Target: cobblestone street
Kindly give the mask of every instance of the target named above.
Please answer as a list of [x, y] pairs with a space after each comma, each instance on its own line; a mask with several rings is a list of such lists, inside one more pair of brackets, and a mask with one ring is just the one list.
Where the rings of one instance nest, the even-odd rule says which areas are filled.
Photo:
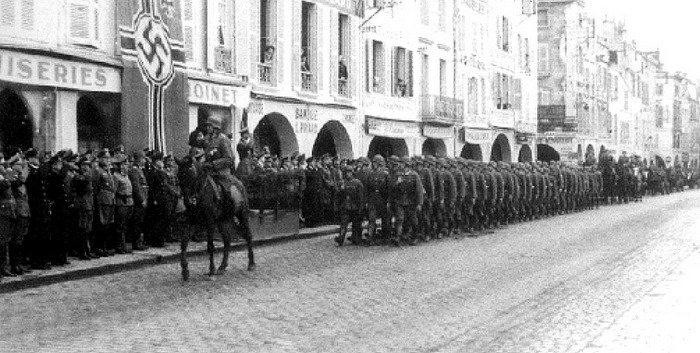
[[226, 275], [209, 282], [203, 275], [207, 268], [204, 257], [196, 258], [190, 266], [195, 274], [190, 283], [181, 283], [178, 264], [163, 265], [0, 295], [0, 352], [525, 352], [655, 352], [695, 352], [700, 345], [700, 305], [697, 282], [700, 269], [700, 191], [689, 191], [647, 199], [642, 203], [604, 207], [598, 210], [514, 225], [477, 238], [449, 238], [413, 247], [337, 247], [330, 236], [260, 248], [257, 252], [258, 270], [246, 273], [244, 253], [233, 253], [233, 266]]

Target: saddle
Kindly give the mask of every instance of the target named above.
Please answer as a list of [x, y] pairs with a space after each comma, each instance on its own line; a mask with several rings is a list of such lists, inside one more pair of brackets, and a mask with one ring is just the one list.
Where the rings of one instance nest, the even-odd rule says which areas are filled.
[[231, 210], [239, 210], [247, 206], [247, 197], [243, 184], [232, 176], [219, 177], [217, 178], [211, 176], [207, 176], [207, 183], [210, 183], [214, 192], [214, 197], [217, 202], [222, 201], [225, 206], [231, 206]]

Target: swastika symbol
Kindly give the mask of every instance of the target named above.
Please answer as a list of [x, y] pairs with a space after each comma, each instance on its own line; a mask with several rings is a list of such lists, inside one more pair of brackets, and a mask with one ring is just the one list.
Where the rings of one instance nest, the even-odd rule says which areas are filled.
[[142, 70], [149, 80], [155, 83], [161, 84], [165, 84], [172, 78], [173, 72], [173, 65], [172, 50], [169, 38], [162, 22], [149, 16], [144, 16], [139, 19], [135, 31], [136, 48], [137, 56]]

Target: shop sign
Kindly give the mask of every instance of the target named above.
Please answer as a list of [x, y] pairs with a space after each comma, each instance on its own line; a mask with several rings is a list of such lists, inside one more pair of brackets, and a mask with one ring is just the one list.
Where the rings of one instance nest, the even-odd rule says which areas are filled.
[[402, 138], [410, 138], [419, 136], [421, 134], [420, 127], [416, 122], [407, 122], [392, 120], [387, 120], [367, 117], [367, 130], [368, 134], [379, 136]]
[[528, 134], [520, 133], [516, 133], [516, 142], [519, 144], [529, 144], [530, 140], [530, 136]]
[[550, 146], [562, 154], [567, 153], [574, 151], [574, 137], [566, 136], [541, 136], [537, 138], [537, 144], [545, 144]]
[[297, 134], [317, 134], [319, 130], [318, 114], [316, 109], [305, 107], [297, 107], [295, 110], [295, 123], [294, 127]]
[[462, 141], [474, 144], [480, 144], [487, 143], [491, 141], [491, 130], [479, 130], [464, 128], [462, 130], [463, 137]]
[[263, 101], [255, 100], [257, 101], [252, 101], [249, 105], [249, 109], [248, 113], [251, 115], [258, 115], [262, 116], [264, 112], [264, 108]]
[[227, 107], [234, 106], [242, 108], [248, 108], [250, 101], [250, 93], [247, 88], [237, 87], [211, 83], [189, 79], [189, 99], [190, 103], [196, 103]]
[[77, 62], [41, 56], [18, 53], [0, 49], [0, 80], [32, 85], [58, 87], [85, 91], [102, 92], [121, 92], [121, 79], [119, 69], [88, 63]]
[[506, 128], [514, 128], [515, 124], [515, 118], [513, 114], [509, 112], [505, 112], [495, 111], [491, 117], [490, 124], [497, 127]]
[[428, 138], [445, 139], [449, 139], [454, 137], [453, 128], [451, 127], [440, 127], [436, 126], [424, 125], [423, 128], [423, 135]]

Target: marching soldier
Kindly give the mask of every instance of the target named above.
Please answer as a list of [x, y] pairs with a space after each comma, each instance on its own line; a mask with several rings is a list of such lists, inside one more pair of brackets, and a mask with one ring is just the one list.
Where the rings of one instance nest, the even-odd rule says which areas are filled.
[[367, 182], [368, 218], [368, 240], [371, 242], [378, 242], [377, 227], [377, 219], [381, 220], [382, 234], [381, 238], [389, 238], [390, 215], [387, 206], [390, 194], [389, 173], [385, 167], [384, 159], [380, 154], [373, 156], [372, 165], [373, 169], [369, 174]]
[[424, 190], [424, 197], [422, 209], [419, 215], [419, 229], [423, 236], [423, 241], [429, 241], [434, 232], [432, 219], [433, 215], [432, 207], [433, 207], [435, 196], [434, 176], [430, 168], [425, 165], [430, 163], [424, 159], [418, 158], [416, 161], [416, 168], [421, 180]]
[[346, 238], [347, 229], [349, 224], [352, 224], [352, 233], [350, 240], [355, 244], [360, 244], [362, 240], [362, 215], [366, 204], [364, 188], [360, 180], [355, 177], [355, 173], [351, 167], [345, 167], [344, 171], [345, 175], [345, 181], [341, 183], [338, 194], [340, 206], [340, 234], [335, 239], [339, 246], [343, 245]]
[[[397, 174], [395, 188], [397, 191], [395, 203], [396, 205], [396, 225], [395, 229], [396, 233], [392, 240], [395, 245], [399, 245], [402, 239], [409, 241], [409, 245], [416, 245], [418, 226], [417, 213], [420, 213], [423, 202], [424, 193], [420, 177], [416, 172], [411, 169], [412, 165], [412, 161], [407, 157], [402, 157], [399, 164], [402, 170]], [[404, 224], [407, 226], [404, 231]]]

